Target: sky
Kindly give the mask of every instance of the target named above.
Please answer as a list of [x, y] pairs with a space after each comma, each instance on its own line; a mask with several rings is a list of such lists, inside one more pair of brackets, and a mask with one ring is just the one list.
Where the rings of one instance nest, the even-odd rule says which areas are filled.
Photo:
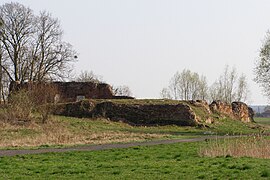
[[[74, 71], [78, 74], [83, 70], [91, 71], [103, 77], [104, 81], [114, 86], [123, 85], [129, 86], [136, 98], [159, 98], [162, 87], [167, 87], [172, 76], [178, 71], [188, 69], [203, 75], [207, 77], [209, 86], [213, 83], [223, 71], [226, 64], [236, 68], [239, 75], [243, 73], [247, 76], [250, 92], [247, 103], [255, 105], [267, 104], [267, 98], [263, 96], [261, 88], [253, 81], [254, 77], [253, 71], [256, 59], [258, 59], [259, 51], [266, 33], [270, 28], [270, 0], [264, 0], [78, 0], [74, 1], [68, 0], [16, 0], [20, 3], [32, 9], [36, 14], [43, 10], [50, 12], [52, 16], [58, 18], [64, 31], [64, 41], [71, 43], [78, 54], [78, 61], [74, 65]], [[0, 5], [11, 1], [0, 0]]]

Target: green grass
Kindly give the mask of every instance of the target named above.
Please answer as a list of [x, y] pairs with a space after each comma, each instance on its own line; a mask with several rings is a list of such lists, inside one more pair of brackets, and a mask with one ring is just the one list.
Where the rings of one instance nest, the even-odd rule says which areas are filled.
[[164, 126], [132, 126], [125, 123], [119, 122], [113, 122], [108, 120], [102, 119], [86, 119], [88, 118], [83, 119], [70, 117], [57, 116], [56, 118], [60, 121], [67, 123], [67, 127], [71, 130], [75, 132], [88, 132], [90, 131], [94, 133], [101, 132], [108, 132], [112, 131], [117, 132], [131, 133], [144, 134], [155, 134], [169, 136], [167, 137], [174, 136], [181, 136], [190, 137], [202, 135], [204, 131], [205, 130], [193, 127], [185, 127], [172, 125]]
[[[114, 99], [116, 100], [92, 100], [97, 103], [105, 101], [112, 101], [113, 103], [124, 104], [177, 104], [180, 102], [189, 104], [197, 115], [199, 120], [203, 125], [199, 127], [184, 127], [172, 125], [170, 126], [133, 126], [120, 122], [114, 122], [104, 119], [77, 118], [60, 116], [55, 116], [46, 124], [42, 124], [35, 119], [36, 122], [22, 125], [13, 125], [6, 123], [0, 122], [0, 149], [9, 148], [7, 149], [18, 148], [57, 147], [90, 144], [123, 143], [137, 141], [146, 141], [162, 139], [175, 139], [190, 138], [199, 136], [216, 134], [221, 135], [247, 134], [260, 133], [263, 129], [255, 123], [242, 123], [242, 122], [214, 114], [209, 114], [205, 108], [197, 106], [189, 102], [170, 100], [155, 99], [131, 100], [120, 100]], [[207, 125], [206, 120], [212, 119], [215, 123]], [[207, 127], [203, 127], [204, 124]]]
[[206, 135], [211, 135], [215, 134], [222, 135], [228, 134], [232, 135], [237, 134], [244, 134], [259, 133], [261, 130], [256, 123], [243, 123], [239, 121], [228, 119], [222, 119], [218, 120], [213, 124], [209, 124], [209, 128], [170, 126], [152, 126], [148, 127], [144, 126], [133, 126], [120, 122], [114, 122], [104, 119], [84, 119], [59, 116], [54, 116], [54, 120], [47, 124], [31, 124], [28, 126], [14, 126], [6, 124], [0, 124], [0, 149], [26, 148], [49, 147], [58, 147], [78, 145], [89, 144], [121, 143], [137, 141], [146, 141], [162, 139], [176, 139], [191, 138]]
[[[205, 131], [210, 132], [213, 134], [218, 134], [222, 135], [227, 134], [231, 135], [236, 134], [243, 134], [260, 133], [261, 129], [254, 123], [245, 123], [235, 120], [230, 119], [232, 118], [225, 118], [225, 115], [209, 114], [205, 108], [200, 106], [197, 106], [187, 101], [172, 100], [162, 99], [111, 99], [109, 100], [98, 99], [94, 100], [91, 100], [95, 103], [107, 102], [111, 102], [117, 104], [126, 104], [124, 105], [130, 104], [149, 105], [153, 105], [157, 104], [160, 105], [165, 104], [169, 104], [173, 105], [181, 103], [189, 105], [195, 113], [199, 119], [201, 123], [203, 123], [211, 128], [198, 130], [199, 129], [195, 127], [191, 128], [186, 128], [174, 126], [164, 126], [156, 128], [156, 127], [153, 128], [149, 127], [145, 128], [135, 127], [131, 129], [129, 128], [121, 128], [121, 124], [119, 127], [124, 131], [136, 132], [151, 133], [169, 133], [169, 134], [174, 136], [186, 134], [189, 135], [199, 135], [204, 133]], [[206, 124], [205, 122], [208, 118], [212, 119], [216, 122], [213, 124]], [[118, 130], [120, 128], [115, 128]]]
[[120, 122], [114, 122], [104, 119], [84, 119], [58, 116], [54, 116], [53, 120], [46, 124], [40, 124], [32, 123], [27, 126], [19, 126], [7, 124], [0, 124], [0, 149], [37, 148], [56, 147], [75, 146], [73, 145], [94, 144], [121, 143], [139, 141], [146, 141], [162, 139], [172, 139], [177, 138], [177, 139], [197, 137], [203, 135], [204, 129], [188, 127], [172, 126], [159, 126], [153, 127], [133, 126]]
[[269, 160], [250, 158], [245, 157], [243, 158], [221, 157], [215, 158], [201, 157], [197, 154], [200, 148], [208, 142], [201, 142], [199, 143], [181, 143], [169, 145], [162, 145], [147, 147], [132, 147], [134, 148], [86, 152], [54, 153], [8, 157], [4, 157], [0, 158], [0, 174], [2, 179], [92, 179], [265, 179], [270, 179], [270, 167]]
[[218, 133], [216, 134], [225, 135], [223, 134], [232, 135], [247, 134], [260, 133], [264, 128], [258, 124], [254, 123], [244, 123], [240, 121], [236, 120], [228, 119], [230, 118], [224, 118], [226, 119], [221, 119], [215, 122], [215, 124], [211, 125], [210, 124], [210, 129], [212, 128], [214, 132]]
[[238, 134], [244, 134], [259, 133], [261, 129], [260, 129], [258, 125], [254, 123], [245, 123], [227, 118], [221, 119], [212, 124], [209, 125], [209, 128], [204, 128], [184, 126], [177, 126], [173, 125], [167, 126], [131, 126], [127, 124], [120, 122], [114, 122], [101, 120], [85, 119], [58, 116], [57, 118], [69, 124], [68, 127], [73, 129], [75, 131], [82, 131], [82, 130], [95, 132], [99, 132], [114, 131], [131, 133], [148, 134], [155, 134], [164, 135], [169, 139], [173, 138], [190, 137], [194, 137], [204, 135], [208, 132], [212, 132], [212, 134], [224, 135], [227, 134], [231, 135]]
[[257, 122], [258, 124], [269, 125], [270, 125], [270, 118], [254, 117], [256, 118], [254, 119], [256, 123]]

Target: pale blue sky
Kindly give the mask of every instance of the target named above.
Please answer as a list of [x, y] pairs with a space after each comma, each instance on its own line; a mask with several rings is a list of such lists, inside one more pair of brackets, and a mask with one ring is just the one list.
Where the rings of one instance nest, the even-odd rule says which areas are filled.
[[[266, 104], [266, 98], [262, 96], [259, 86], [252, 81], [254, 77], [253, 72], [255, 60], [258, 56], [258, 52], [266, 32], [270, 27], [270, 0], [264, 0], [75, 0], [17, 0], [21, 3], [31, 8], [37, 13], [42, 10], [47, 10], [60, 20], [65, 33], [64, 40], [71, 43], [80, 55], [74, 69], [79, 73], [82, 70], [92, 70], [97, 74], [101, 75], [106, 82], [115, 85], [128, 85], [137, 98], [158, 98], [162, 88], [167, 86], [170, 79], [177, 70], [181, 71], [185, 68], [205, 75], [211, 85], [223, 70], [226, 64], [236, 67], [239, 74], [243, 73], [247, 75], [251, 92], [248, 103], [253, 104]], [[0, 0], [1, 4], [10, 1]]]

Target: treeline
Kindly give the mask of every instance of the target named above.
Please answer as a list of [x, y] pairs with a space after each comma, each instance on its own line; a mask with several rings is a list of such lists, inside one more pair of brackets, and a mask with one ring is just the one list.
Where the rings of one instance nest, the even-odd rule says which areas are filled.
[[171, 79], [167, 88], [163, 88], [161, 92], [161, 97], [167, 99], [190, 100], [195, 100], [199, 99], [208, 101], [219, 100], [229, 103], [235, 101], [246, 101], [249, 90], [248, 91], [248, 86], [246, 76], [242, 73], [239, 77], [236, 70], [237, 69], [226, 66], [223, 72], [211, 86], [208, 85], [206, 77], [195, 72], [185, 69], [181, 72], [176, 72]]

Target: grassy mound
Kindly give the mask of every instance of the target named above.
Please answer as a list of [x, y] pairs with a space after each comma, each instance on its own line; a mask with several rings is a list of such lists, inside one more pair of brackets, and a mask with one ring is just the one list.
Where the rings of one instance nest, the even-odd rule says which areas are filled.
[[99, 117], [108, 118], [114, 121], [123, 121], [135, 125], [171, 125], [192, 126], [196, 126], [205, 123], [207, 119], [211, 122], [219, 116], [215, 114], [211, 114], [209, 109], [202, 104], [191, 101], [164, 100], [160, 99], [147, 99], [143, 100], [127, 99], [116, 99], [112, 100], [86, 100], [72, 103], [58, 104], [53, 114], [60, 115], [76, 117]]

